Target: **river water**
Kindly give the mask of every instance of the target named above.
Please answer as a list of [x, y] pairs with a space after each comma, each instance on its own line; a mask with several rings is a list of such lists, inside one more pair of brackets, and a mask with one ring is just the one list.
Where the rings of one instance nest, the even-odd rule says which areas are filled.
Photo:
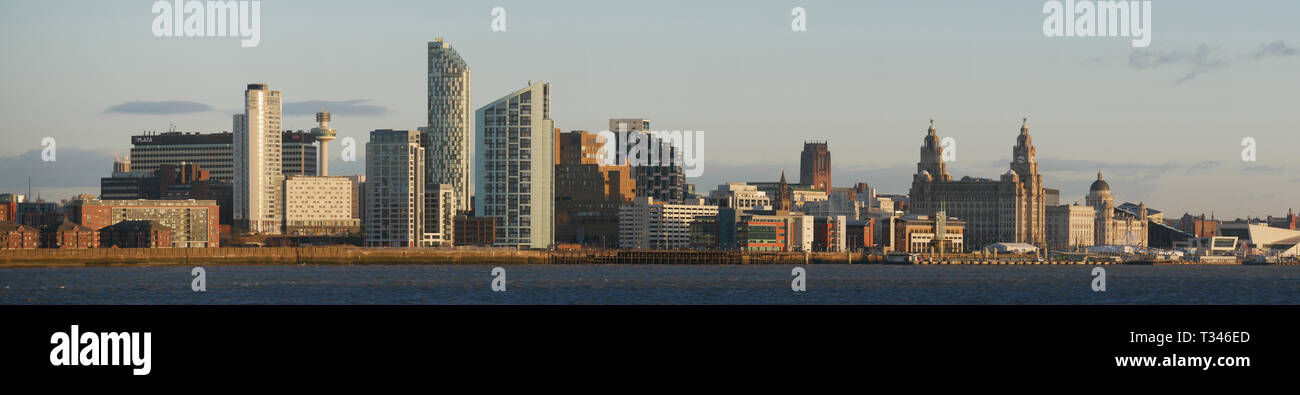
[[245, 265], [241, 266], [206, 266], [206, 292], [191, 291], [191, 267], [148, 267], [0, 268], [0, 304], [643, 304], [1300, 304], [1300, 267], [1262, 266], [1106, 266], [1105, 292], [1093, 292], [1092, 266], [915, 266], [893, 265], [805, 265], [805, 292], [791, 290], [792, 266], [650, 265], [505, 265], [505, 292], [492, 291], [492, 265], [361, 265], [321, 266]]

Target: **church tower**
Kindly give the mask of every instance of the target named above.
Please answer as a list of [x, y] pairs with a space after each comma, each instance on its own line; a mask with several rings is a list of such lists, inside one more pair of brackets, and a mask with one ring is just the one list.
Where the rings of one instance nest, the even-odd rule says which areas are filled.
[[782, 171], [781, 177], [779, 182], [777, 194], [778, 194], [777, 199], [774, 205], [775, 210], [780, 211], [790, 211], [791, 209], [793, 199], [791, 191], [787, 183], [784, 171]]

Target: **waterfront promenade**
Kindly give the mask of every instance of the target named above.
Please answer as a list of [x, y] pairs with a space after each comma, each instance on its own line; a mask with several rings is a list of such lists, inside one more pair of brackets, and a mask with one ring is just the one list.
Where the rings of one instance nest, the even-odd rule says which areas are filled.
[[[589, 250], [522, 250], [510, 248], [475, 247], [416, 248], [368, 248], [348, 246], [315, 246], [309, 247], [105, 249], [48, 249], [0, 250], [0, 267], [45, 267], [111, 265], [170, 266], [226, 264], [284, 265], [381, 264], [683, 264], [691, 265], [826, 264], [906, 264], [929, 265], [1098, 265], [1119, 264], [1120, 260], [1098, 259], [1038, 259], [1032, 255], [980, 256], [973, 254], [946, 257], [942, 259], [919, 255], [901, 261], [893, 259], [899, 257], [867, 253], [830, 253], [707, 251]], [[1157, 264], [1191, 264], [1195, 262], [1162, 262]]]

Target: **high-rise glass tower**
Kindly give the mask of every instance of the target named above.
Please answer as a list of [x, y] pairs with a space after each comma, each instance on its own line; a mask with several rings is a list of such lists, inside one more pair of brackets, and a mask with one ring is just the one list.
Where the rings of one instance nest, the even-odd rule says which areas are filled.
[[279, 91], [271, 91], [266, 83], [248, 84], [245, 93], [245, 113], [234, 115], [233, 135], [234, 157], [234, 220], [238, 226], [242, 226], [250, 231], [267, 234], [280, 234], [283, 220], [282, 206], [283, 188], [282, 162], [281, 96]]
[[428, 126], [420, 129], [421, 144], [426, 150], [426, 181], [429, 185], [450, 184], [455, 191], [458, 210], [466, 211], [470, 209], [473, 182], [471, 178], [470, 105], [470, 70], [467, 64], [451, 46], [440, 38], [428, 44]]
[[476, 189], [475, 216], [496, 218], [495, 245], [531, 248], [548, 248], [554, 241], [554, 124], [549, 115], [549, 83], [538, 82], [503, 97], [476, 110], [475, 183]]

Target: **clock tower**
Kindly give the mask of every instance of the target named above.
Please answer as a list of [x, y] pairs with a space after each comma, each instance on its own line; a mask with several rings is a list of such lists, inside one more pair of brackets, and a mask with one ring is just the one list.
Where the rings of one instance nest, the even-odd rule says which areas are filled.
[[1022, 242], [1045, 247], [1045, 195], [1036, 157], [1036, 150], [1032, 143], [1032, 139], [1027, 126], [1027, 118], [1023, 118], [1017, 143], [1013, 148], [1013, 160], [1010, 165], [1011, 169], [1019, 176], [1016, 195], [1017, 199], [1016, 208], [1018, 218], [1024, 219], [1017, 221], [1018, 239]]
[[1042, 248], [1046, 247], [1045, 195], [1034, 146], [1025, 119], [1013, 150], [1011, 167], [996, 180], [966, 176], [956, 181], [948, 173], [942, 158], [943, 148], [932, 124], [925, 138], [909, 195], [907, 211], [914, 214], [935, 215], [940, 211], [966, 222], [967, 228], [963, 233], [964, 247], [975, 251], [997, 242], [1028, 243]]
[[1027, 118], [1022, 120], [1022, 127], [1019, 135], [1017, 139], [1017, 143], [1013, 148], [1013, 161], [1010, 168], [1015, 171], [1023, 181], [1032, 179], [1036, 182], [1041, 182], [1041, 177], [1038, 172], [1038, 166], [1036, 158], [1036, 150], [1032, 143], [1032, 138], [1027, 127]]

